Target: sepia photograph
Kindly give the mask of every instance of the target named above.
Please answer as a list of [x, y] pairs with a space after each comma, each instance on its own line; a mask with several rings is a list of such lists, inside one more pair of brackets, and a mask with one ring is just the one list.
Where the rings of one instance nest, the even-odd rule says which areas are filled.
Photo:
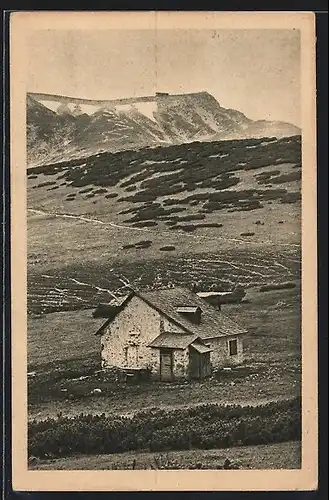
[[[23, 420], [14, 430], [26, 472], [106, 471], [109, 483], [116, 471], [126, 471], [126, 484], [140, 471], [149, 471], [154, 490], [162, 471], [208, 471], [217, 487], [228, 470], [233, 485], [241, 471], [303, 472], [306, 461], [304, 436], [314, 433], [305, 479], [316, 485], [316, 235], [315, 92], [313, 67], [314, 27], [312, 14], [274, 14], [140, 13], [113, 14], [28, 13], [12, 21], [13, 125], [13, 209], [21, 223], [12, 226], [17, 297], [13, 303], [14, 400], [14, 418]], [[19, 32], [25, 19], [24, 37]], [[308, 418], [301, 417], [307, 406]]]

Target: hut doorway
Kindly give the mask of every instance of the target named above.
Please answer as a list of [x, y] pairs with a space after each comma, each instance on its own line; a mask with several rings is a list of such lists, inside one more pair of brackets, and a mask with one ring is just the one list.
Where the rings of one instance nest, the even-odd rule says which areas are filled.
[[161, 349], [160, 352], [160, 377], [161, 381], [171, 381], [173, 378], [173, 353], [171, 349]]
[[189, 373], [191, 379], [203, 379], [211, 374], [210, 353], [212, 350], [201, 344], [194, 343], [190, 345], [189, 354]]

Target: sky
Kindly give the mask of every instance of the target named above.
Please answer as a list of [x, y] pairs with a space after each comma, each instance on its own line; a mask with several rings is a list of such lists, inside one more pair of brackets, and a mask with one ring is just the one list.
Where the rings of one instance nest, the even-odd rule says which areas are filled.
[[183, 30], [74, 30], [70, 31], [56, 30], [41, 30], [32, 32], [28, 40], [28, 62], [27, 91], [54, 94], [93, 99], [109, 99], [152, 95], [156, 92], [182, 93], [207, 91], [213, 95], [223, 107], [237, 109], [252, 119], [280, 120], [300, 125], [300, 32], [296, 30]]

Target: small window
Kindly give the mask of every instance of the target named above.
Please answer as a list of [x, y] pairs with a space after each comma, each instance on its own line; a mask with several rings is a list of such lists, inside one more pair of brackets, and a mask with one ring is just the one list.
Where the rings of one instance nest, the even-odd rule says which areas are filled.
[[229, 343], [229, 352], [230, 356], [238, 355], [237, 354], [237, 341], [236, 339], [234, 340], [230, 340]]

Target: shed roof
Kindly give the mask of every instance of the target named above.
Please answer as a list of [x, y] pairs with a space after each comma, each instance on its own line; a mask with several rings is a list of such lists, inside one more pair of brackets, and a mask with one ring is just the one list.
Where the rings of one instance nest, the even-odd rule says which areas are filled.
[[167, 333], [162, 333], [148, 345], [148, 347], [159, 348], [167, 348], [184, 349], [194, 342], [198, 337], [197, 335], [193, 334], [168, 333]]
[[191, 343], [191, 347], [192, 347], [201, 354], [208, 353], [208, 352], [212, 352], [213, 350], [197, 340], [196, 341]]

